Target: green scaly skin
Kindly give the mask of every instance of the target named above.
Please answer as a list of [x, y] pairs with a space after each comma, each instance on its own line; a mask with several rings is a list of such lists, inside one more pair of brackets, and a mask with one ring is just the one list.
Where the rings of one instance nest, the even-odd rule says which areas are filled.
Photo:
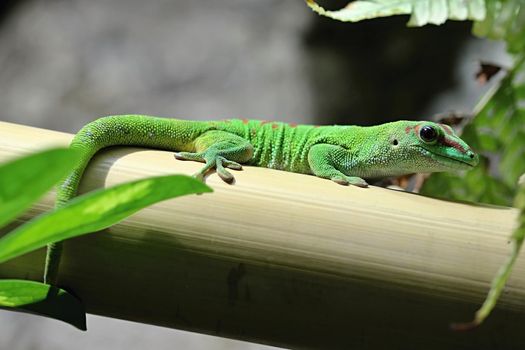
[[[136, 115], [125, 115], [100, 118], [84, 126], [73, 139], [71, 147], [81, 151], [76, 168], [58, 188], [56, 207], [61, 206], [75, 196], [82, 175], [91, 158], [102, 148], [119, 145], [139, 146], [174, 151], [177, 159], [204, 162], [204, 167], [195, 176], [202, 179], [207, 172], [214, 169], [223, 180], [230, 183], [234, 180], [233, 176], [226, 168], [240, 170], [243, 164], [313, 175], [331, 180], [343, 185], [368, 186], [364, 178], [376, 178], [420, 172], [435, 172], [470, 169], [478, 163], [478, 157], [465, 142], [458, 137], [449, 126], [428, 122], [400, 121], [369, 127], [296, 125], [284, 123], [253, 120], [191, 121]], [[45, 281], [54, 283], [57, 275], [61, 248], [60, 244], [49, 245], [46, 261]], [[422, 135], [422, 129], [434, 128], [435, 137], [426, 140]]]

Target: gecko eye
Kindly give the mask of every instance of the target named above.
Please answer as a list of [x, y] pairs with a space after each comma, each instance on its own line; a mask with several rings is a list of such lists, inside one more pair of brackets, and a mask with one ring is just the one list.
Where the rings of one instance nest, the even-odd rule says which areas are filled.
[[420, 133], [420, 138], [425, 142], [429, 143], [434, 141], [437, 139], [438, 135], [435, 129], [431, 126], [425, 126], [420, 130], [419, 135]]

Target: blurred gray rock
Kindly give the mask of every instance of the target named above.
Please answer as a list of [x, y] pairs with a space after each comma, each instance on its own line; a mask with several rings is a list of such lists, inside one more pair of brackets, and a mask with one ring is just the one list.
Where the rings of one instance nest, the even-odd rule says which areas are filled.
[[184, 1], [162, 0], [143, 1], [137, 0], [87, 1], [34, 0], [21, 5], [4, 23], [0, 36], [0, 105], [2, 109], [0, 119], [66, 131], [74, 131], [98, 116], [135, 113], [196, 119], [211, 119], [232, 117], [311, 121], [312, 117], [309, 92], [299, 37], [313, 17], [301, 1], [255, 0], [206, 0]]

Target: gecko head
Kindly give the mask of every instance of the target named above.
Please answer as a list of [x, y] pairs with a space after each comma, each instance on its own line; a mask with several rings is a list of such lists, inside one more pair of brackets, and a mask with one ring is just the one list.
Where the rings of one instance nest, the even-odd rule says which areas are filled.
[[478, 164], [479, 158], [463, 140], [458, 137], [450, 126], [426, 121], [422, 122], [408, 122], [399, 122], [401, 127], [391, 138], [391, 148], [403, 145], [404, 154], [411, 164], [415, 165], [419, 172], [437, 172], [442, 171], [465, 170], [471, 169]]

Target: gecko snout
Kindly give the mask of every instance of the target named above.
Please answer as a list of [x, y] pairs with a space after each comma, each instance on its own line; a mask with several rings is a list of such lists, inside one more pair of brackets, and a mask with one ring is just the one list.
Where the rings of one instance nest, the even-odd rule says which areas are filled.
[[466, 152], [466, 156], [470, 159], [469, 163], [471, 166], [475, 166], [477, 165], [479, 160], [479, 156], [471, 150], [470, 149]]

